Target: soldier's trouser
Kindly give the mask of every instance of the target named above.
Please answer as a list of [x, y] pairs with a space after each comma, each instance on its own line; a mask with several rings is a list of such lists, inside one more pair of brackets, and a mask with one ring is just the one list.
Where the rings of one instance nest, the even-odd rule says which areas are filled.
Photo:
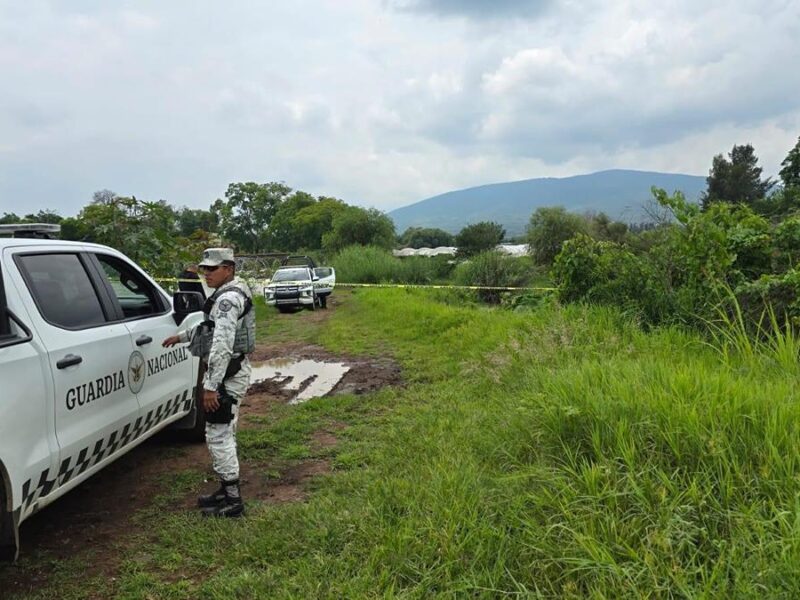
[[248, 388], [251, 371], [250, 361], [246, 358], [242, 362], [241, 369], [237, 374], [224, 381], [226, 391], [237, 401], [232, 408], [233, 417], [230, 423], [225, 424], [217, 423], [206, 423], [206, 441], [212, 460], [212, 468], [222, 481], [233, 481], [239, 479], [239, 467], [235, 437], [238, 420], [239, 408]]

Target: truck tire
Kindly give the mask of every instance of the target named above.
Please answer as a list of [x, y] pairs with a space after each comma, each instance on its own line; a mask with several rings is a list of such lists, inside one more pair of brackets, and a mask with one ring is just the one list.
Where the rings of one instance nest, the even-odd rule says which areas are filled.
[[14, 522], [13, 513], [9, 504], [6, 489], [6, 483], [0, 471], [0, 561], [12, 561], [16, 560], [18, 553], [18, 538]]
[[201, 404], [201, 400], [204, 389], [202, 384], [206, 368], [201, 359], [198, 371], [198, 377], [195, 388], [195, 405], [196, 413], [195, 424], [187, 433], [190, 442], [205, 442], [206, 416]]
[[323, 309], [327, 309], [327, 298], [328, 294], [324, 294], [320, 296], [320, 307]]
[[205, 434], [206, 416], [200, 404], [203, 391], [202, 383], [205, 369], [201, 362], [198, 372], [198, 376], [194, 390], [194, 405], [192, 410], [194, 411], [194, 423], [189, 425], [192, 414], [191, 412], [172, 425], [175, 439], [182, 442], [197, 443], [205, 441]]

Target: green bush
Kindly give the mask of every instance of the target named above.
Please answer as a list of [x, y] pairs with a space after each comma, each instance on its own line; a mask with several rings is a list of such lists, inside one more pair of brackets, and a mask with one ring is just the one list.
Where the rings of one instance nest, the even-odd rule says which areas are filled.
[[553, 273], [558, 289], [559, 298], [564, 302], [586, 301], [608, 305], [617, 305], [627, 312], [633, 313], [644, 323], [658, 323], [667, 319], [671, 311], [670, 298], [647, 258], [637, 256], [620, 244], [612, 242], [597, 241], [584, 234], [578, 234], [575, 238], [566, 241], [554, 264]]
[[538, 264], [547, 266], [552, 265], [555, 258], [561, 250], [563, 243], [578, 234], [589, 232], [589, 224], [583, 216], [567, 212], [565, 208], [560, 206], [554, 207], [539, 207], [531, 216], [526, 231], [525, 239], [529, 246], [531, 255]]
[[[497, 287], [519, 287], [524, 285], [533, 275], [529, 262], [519, 258], [510, 257], [495, 251], [489, 251], [476, 255], [471, 259], [458, 265], [455, 270], [453, 275], [455, 283], [459, 285]], [[478, 295], [485, 302], [496, 304], [500, 302], [503, 292], [499, 290], [479, 290]]]
[[679, 192], [670, 197], [662, 190], [652, 190], [661, 205], [671, 210], [677, 222], [650, 235], [647, 244], [632, 245], [638, 252], [623, 244], [595, 241], [582, 234], [565, 243], [555, 262], [554, 274], [562, 301], [586, 301], [619, 306], [634, 312], [647, 323], [677, 322], [702, 325], [716, 318], [719, 309], [732, 310], [730, 290], [748, 322], [757, 322], [768, 305], [796, 320], [800, 317], [800, 288], [794, 269], [800, 253], [800, 220], [791, 217], [775, 225], [746, 206], [714, 202], [704, 211], [686, 201]]

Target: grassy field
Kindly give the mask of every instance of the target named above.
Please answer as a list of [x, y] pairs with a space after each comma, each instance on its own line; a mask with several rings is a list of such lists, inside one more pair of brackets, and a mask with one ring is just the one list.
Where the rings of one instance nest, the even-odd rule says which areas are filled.
[[[348, 425], [332, 452], [333, 474], [317, 479], [308, 502], [251, 506], [248, 518], [237, 522], [206, 522], [192, 514], [152, 511], [140, 517], [152, 535], [128, 555], [115, 582], [82, 582], [65, 573], [42, 597], [78, 597], [92, 593], [130, 598], [490, 598], [505, 597], [584, 598], [788, 598], [800, 596], [800, 416], [797, 361], [776, 360], [769, 352], [723, 353], [693, 335], [672, 329], [643, 332], [611, 310], [545, 305], [533, 311], [514, 312], [448, 301], [447, 293], [400, 290], [367, 290], [345, 295], [328, 320], [311, 323], [301, 315], [278, 323], [260, 306], [260, 341], [298, 339], [348, 354], [392, 355], [403, 365], [406, 385], [369, 395], [327, 398], [280, 410], [261, 429], [242, 432], [241, 453], [246, 457], [285, 459], [307, 455], [310, 432], [332, 420]], [[185, 493], [192, 477], [176, 475], [175, 494]]]

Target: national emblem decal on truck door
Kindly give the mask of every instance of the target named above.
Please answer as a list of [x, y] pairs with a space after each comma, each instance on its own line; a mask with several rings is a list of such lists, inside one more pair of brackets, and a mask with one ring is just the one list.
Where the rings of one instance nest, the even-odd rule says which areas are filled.
[[129, 358], [128, 369], [128, 384], [131, 391], [135, 394], [141, 390], [144, 384], [146, 376], [145, 363], [144, 356], [138, 351], [134, 351]]

